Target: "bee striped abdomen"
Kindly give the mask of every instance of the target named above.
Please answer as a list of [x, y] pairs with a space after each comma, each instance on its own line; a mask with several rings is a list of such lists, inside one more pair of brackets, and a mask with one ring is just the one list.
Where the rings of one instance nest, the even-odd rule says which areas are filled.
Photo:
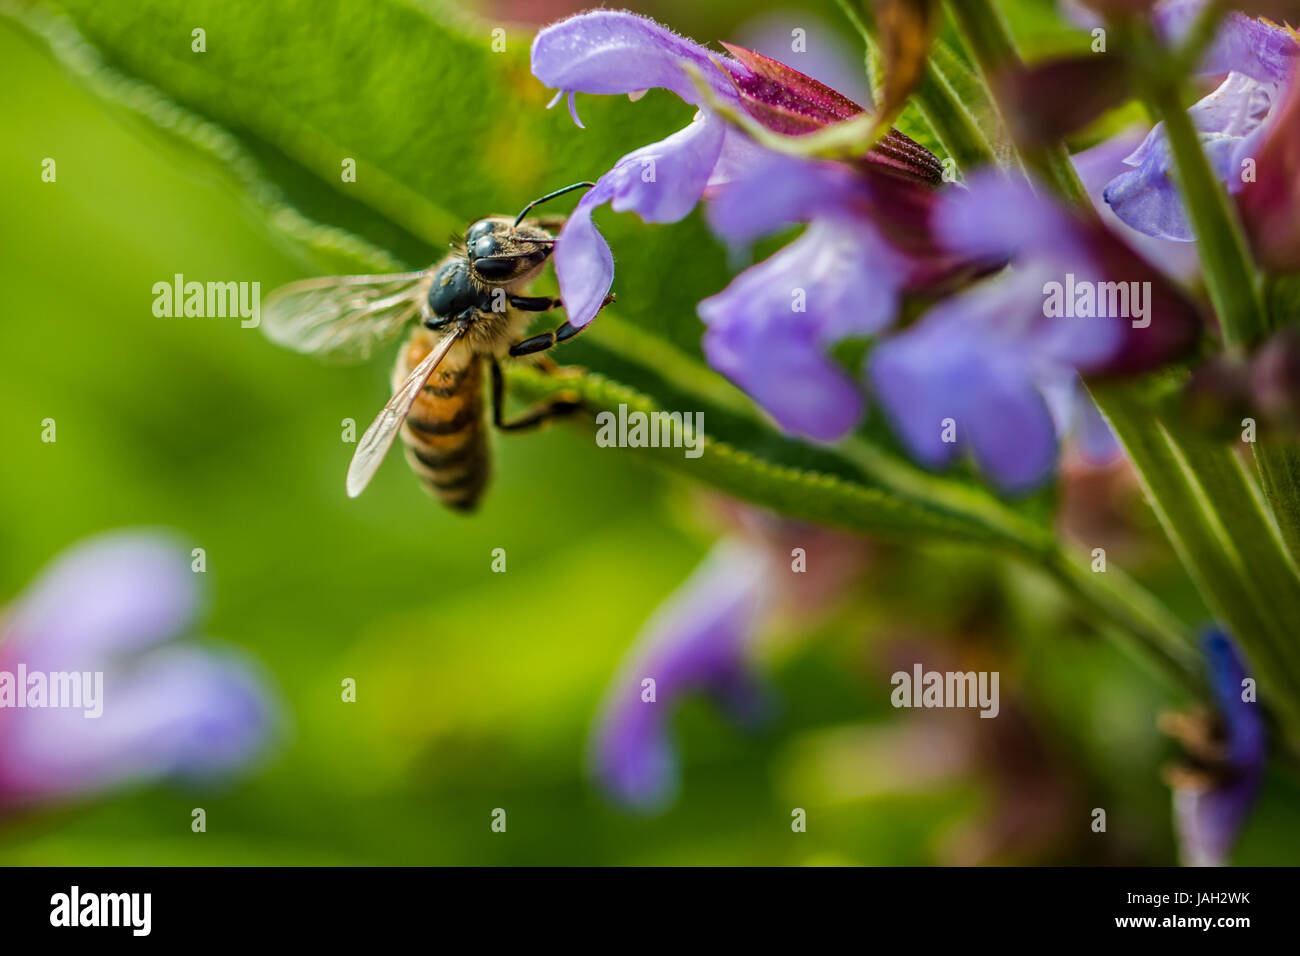
[[[431, 492], [448, 507], [468, 511], [474, 508], [486, 487], [490, 474], [490, 456], [483, 400], [483, 363], [476, 357], [468, 355], [466, 364], [453, 363], [450, 355], [428, 381], [414, 403], [401, 430], [408, 463]], [[436, 343], [435, 337], [423, 328], [417, 328], [399, 354], [393, 379], [399, 383]]]

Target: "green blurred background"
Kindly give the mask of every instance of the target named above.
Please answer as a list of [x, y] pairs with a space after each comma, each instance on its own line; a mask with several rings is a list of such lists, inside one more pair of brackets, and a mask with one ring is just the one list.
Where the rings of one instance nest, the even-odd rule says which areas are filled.
[[[344, 417], [365, 425], [386, 397], [390, 357], [359, 368], [329, 368], [277, 348], [233, 319], [155, 319], [151, 286], [179, 272], [197, 280], [257, 278], [266, 290], [314, 270], [216, 165], [101, 103], [60, 69], [37, 40], [0, 19], [0, 88], [7, 90], [0, 156], [6, 199], [0, 243], [0, 438], [0, 603], [15, 595], [57, 551], [101, 529], [164, 526], [207, 553], [205, 632], [262, 659], [284, 699], [285, 726], [266, 764], [214, 794], [158, 786], [0, 826], [0, 861], [10, 864], [675, 864], [930, 863], [963, 860], [957, 846], [1050, 802], [1061, 814], [991, 859], [1055, 862], [1172, 862], [1167, 793], [1155, 771], [1170, 752], [1153, 727], [1167, 694], [1077, 620], [1043, 582], [971, 551], [876, 549], [863, 587], [844, 612], [763, 651], [783, 708], [766, 733], [743, 736], [701, 704], [689, 704], [676, 720], [686, 764], [681, 799], [659, 817], [632, 817], [609, 805], [583, 774], [587, 731], [606, 684], [647, 616], [692, 570], [715, 534], [691, 489], [567, 428], [496, 441], [498, 473], [481, 512], [468, 521], [437, 508], [394, 455], [362, 499], [346, 501], [341, 480], [354, 447], [339, 440]], [[880, 736], [909, 726], [887, 703], [887, 643], [955, 640], [1002, 659], [1004, 701], [1014, 702], [1029, 764], [999, 769], [996, 755], [950, 777], [917, 780], [878, 761]], [[666, 303], [682, 346], [698, 347], [690, 302], [725, 282], [725, 257], [694, 219], [678, 228], [680, 254], [665, 282], [662, 262], [638, 263], [635, 249], [646, 228], [624, 216], [610, 231], [620, 255], [620, 296]], [[1246, 836], [1239, 862], [1294, 860], [1293, 785], [1275, 780]], [[691, 36], [737, 38], [763, 5], [709, 1], [640, 7]], [[651, 96], [639, 122], [663, 135], [690, 117], [682, 105]], [[575, 7], [514, 4], [488, 9], [490, 16], [547, 20]], [[1088, 832], [1092, 806], [1109, 808], [1109, 836]], [[190, 832], [191, 807], [208, 809], [208, 832]], [[808, 833], [791, 833], [790, 809], [808, 809]], [[39, 181], [43, 157], [58, 158], [57, 184]], [[357, 679], [357, 703], [340, 702], [340, 680]], [[493, 808], [508, 810], [508, 833], [490, 832]], [[42, 419], [57, 419], [58, 443], [40, 442]], [[492, 549], [507, 550], [508, 573], [490, 573]], [[606, 157], [652, 140], [644, 128]], [[512, 210], [533, 184], [500, 201]], [[829, 3], [817, 22], [839, 24]]]

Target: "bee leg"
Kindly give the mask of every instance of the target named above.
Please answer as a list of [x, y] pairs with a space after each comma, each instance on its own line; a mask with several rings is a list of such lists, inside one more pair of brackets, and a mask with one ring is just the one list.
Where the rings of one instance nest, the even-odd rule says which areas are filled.
[[[576, 336], [583, 329], [575, 328], [567, 321], [555, 329], [524, 340], [510, 347], [509, 354], [516, 357], [545, 351]], [[562, 307], [562, 303], [559, 299], [549, 300], [544, 297], [526, 300], [521, 297], [512, 297], [510, 301], [517, 308], [528, 308], [515, 305], [516, 300], [527, 301], [550, 301], [555, 303], [548, 308]], [[599, 308], [601, 309], [615, 301], [615, 295], [608, 294]], [[536, 309], [541, 312], [546, 309]]]
[[526, 430], [537, 426], [552, 418], [575, 411], [582, 407], [582, 402], [572, 393], [558, 393], [538, 403], [511, 421], [504, 421], [504, 378], [499, 363], [493, 359], [491, 364], [492, 382], [493, 422], [498, 429], [505, 431]]
[[520, 311], [533, 312], [544, 312], [560, 307], [562, 303], [560, 299], [543, 296], [519, 296], [511, 295], [508, 300], [510, 306]]

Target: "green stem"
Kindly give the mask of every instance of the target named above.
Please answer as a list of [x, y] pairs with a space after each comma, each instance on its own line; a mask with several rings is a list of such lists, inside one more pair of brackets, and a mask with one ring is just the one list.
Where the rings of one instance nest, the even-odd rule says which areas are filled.
[[1092, 393], [1124, 444], [1164, 530], [1212, 610], [1263, 671], [1259, 681], [1263, 696], [1282, 722], [1293, 744], [1300, 744], [1300, 669], [1297, 665], [1294, 622], [1300, 619], [1300, 579], [1284, 553], [1255, 490], [1233, 450], [1186, 433], [1152, 416], [1153, 403], [1140, 394], [1140, 386], [1114, 385], [1094, 388]]
[[1109, 566], [1102, 572], [1092, 570], [1090, 558], [1061, 550], [1048, 558], [1047, 567], [1059, 583], [1089, 612], [1100, 613], [1101, 618], [1092, 622], [1110, 634], [1117, 644], [1135, 651], [1135, 658], [1148, 665], [1156, 676], [1165, 679], [1172, 676], [1179, 687], [1197, 693], [1205, 691], [1201, 663], [1188, 637], [1186, 628], [1149, 592], [1118, 568]]
[[[1115, 568], [1096, 574], [1088, 569], [1088, 558], [1062, 549], [1051, 533], [984, 491], [930, 474], [853, 436], [835, 448], [861, 472], [861, 483], [761, 460], [706, 432], [702, 457], [687, 460], [679, 449], [647, 448], [635, 453], [654, 457], [661, 465], [741, 499], [796, 518], [874, 535], [914, 541], [922, 527], [929, 538], [986, 544], [1030, 566], [1046, 569], [1098, 629], [1142, 650], [1150, 664], [1188, 690], [1200, 687], [1200, 667], [1184, 626], [1150, 594]], [[745, 400], [732, 401], [730, 388], [720, 388], [718, 376], [659, 340], [655, 340], [606, 312], [599, 327], [583, 339], [613, 357], [652, 362], [675, 396], [688, 407], [717, 409], [719, 415], [753, 416], [752, 405]], [[616, 414], [620, 405], [648, 413], [665, 410], [637, 390], [575, 369], [558, 376], [520, 365], [507, 370], [512, 394], [533, 402], [563, 391], [577, 393], [592, 412], [608, 411]], [[882, 494], [908, 509], [895, 524], [879, 502]]]
[[1254, 453], [1261, 484], [1280, 532], [1293, 561], [1300, 566], [1300, 451], [1293, 445], [1285, 442], [1276, 444], [1267, 439], [1255, 442]]
[[932, 61], [927, 67], [915, 94], [917, 108], [961, 171], [996, 164], [996, 156], [992, 147], [972, 115], [957, 96], [947, 77]]

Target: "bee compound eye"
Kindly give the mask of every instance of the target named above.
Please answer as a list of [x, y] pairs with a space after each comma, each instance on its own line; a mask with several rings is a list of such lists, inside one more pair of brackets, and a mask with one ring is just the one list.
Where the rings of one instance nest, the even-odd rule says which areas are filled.
[[508, 278], [513, 275], [516, 268], [516, 261], [509, 257], [489, 257], [475, 259], [473, 266], [476, 273], [483, 279], [490, 281], [495, 281]]
[[[472, 303], [474, 292], [470, 279], [468, 262], [463, 258], [457, 258], [445, 264], [436, 274], [429, 288], [428, 299], [429, 308], [435, 317], [443, 320], [462, 311]], [[429, 324], [431, 328], [436, 326]]]
[[484, 235], [477, 238], [470, 244], [469, 251], [470, 256], [476, 259], [495, 256], [498, 251], [498, 244], [496, 238], [491, 235]]
[[481, 238], [492, 234], [496, 230], [493, 222], [486, 220], [482, 220], [471, 225], [466, 233], [466, 242], [471, 245]]

